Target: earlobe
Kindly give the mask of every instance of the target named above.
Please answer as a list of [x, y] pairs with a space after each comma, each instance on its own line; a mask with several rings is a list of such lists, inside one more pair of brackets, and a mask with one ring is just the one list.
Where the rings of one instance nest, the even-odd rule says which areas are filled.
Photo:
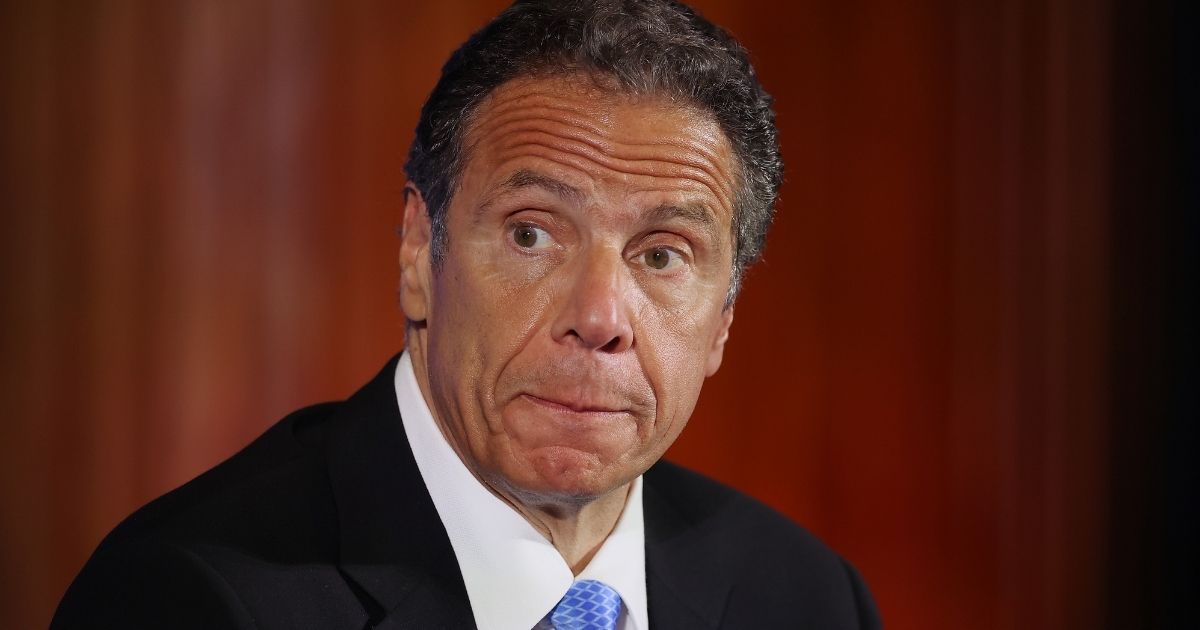
[[399, 255], [400, 275], [399, 299], [401, 308], [409, 320], [415, 322], [424, 321], [429, 316], [430, 292], [430, 265], [429, 252], [431, 240], [431, 225], [427, 207], [419, 190], [411, 182], [406, 185], [404, 192], [405, 204], [401, 233], [401, 243]]
[[713, 343], [708, 355], [706, 367], [706, 377], [711, 377], [717, 372], [722, 362], [724, 346], [727, 341], [729, 336], [729, 332], [733, 319], [733, 307], [729, 306], [723, 311], [721, 324], [714, 338]]

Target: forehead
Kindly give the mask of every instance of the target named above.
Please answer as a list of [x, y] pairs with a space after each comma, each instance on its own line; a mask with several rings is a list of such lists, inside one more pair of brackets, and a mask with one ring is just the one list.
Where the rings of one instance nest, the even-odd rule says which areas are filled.
[[602, 185], [617, 185], [636, 190], [669, 193], [698, 198], [728, 220], [732, 213], [736, 171], [733, 155], [724, 132], [707, 112], [662, 96], [632, 95], [586, 75], [517, 78], [500, 86], [476, 109], [464, 138], [464, 172], [496, 184], [522, 168], [549, 169], [585, 190]]

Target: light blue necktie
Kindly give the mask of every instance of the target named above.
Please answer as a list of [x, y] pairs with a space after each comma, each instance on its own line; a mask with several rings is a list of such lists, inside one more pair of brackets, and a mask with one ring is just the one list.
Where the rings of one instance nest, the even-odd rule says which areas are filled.
[[600, 581], [592, 580], [582, 580], [574, 583], [553, 610], [551, 614], [551, 622], [556, 630], [615, 630], [622, 604], [620, 596], [614, 589]]

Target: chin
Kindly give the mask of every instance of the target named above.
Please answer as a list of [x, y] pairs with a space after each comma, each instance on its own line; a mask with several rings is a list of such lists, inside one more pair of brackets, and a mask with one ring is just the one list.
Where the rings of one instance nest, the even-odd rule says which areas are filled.
[[559, 446], [541, 448], [531, 453], [522, 467], [525, 473], [519, 481], [510, 476], [508, 485], [527, 502], [585, 505], [622, 487], [636, 476], [636, 472], [628, 475], [622, 474], [621, 466], [612, 462], [604, 463], [597, 454], [568, 447]]

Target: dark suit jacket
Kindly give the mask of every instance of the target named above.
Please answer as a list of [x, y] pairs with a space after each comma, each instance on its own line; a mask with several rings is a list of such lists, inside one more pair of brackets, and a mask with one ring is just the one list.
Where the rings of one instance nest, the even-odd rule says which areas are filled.
[[[403, 430], [393, 387], [395, 359], [371, 382], [345, 402], [316, 405], [291, 414], [229, 460], [139, 510], [117, 527], [100, 545], [62, 599], [51, 628], [423, 628], [468, 628], [474, 625], [467, 594], [449, 540], [417, 468]], [[664, 461], [644, 475], [647, 590], [653, 628], [874, 628], [879, 623], [871, 598], [855, 570], [808, 533], [755, 500]]]

